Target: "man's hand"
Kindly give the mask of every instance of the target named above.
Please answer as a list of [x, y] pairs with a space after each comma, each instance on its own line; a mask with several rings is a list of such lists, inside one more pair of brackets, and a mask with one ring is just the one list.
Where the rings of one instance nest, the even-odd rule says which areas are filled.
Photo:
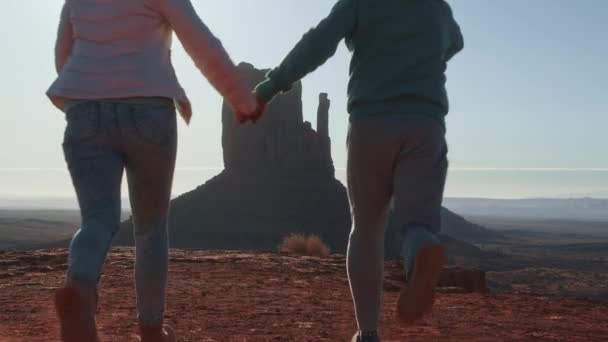
[[256, 110], [254, 112], [250, 113], [245, 113], [237, 112], [236, 115], [237, 120], [240, 124], [244, 124], [248, 121], [250, 121], [254, 124], [261, 118], [264, 113], [266, 107], [266, 103], [258, 96], [254, 94], [256, 98], [257, 104]]

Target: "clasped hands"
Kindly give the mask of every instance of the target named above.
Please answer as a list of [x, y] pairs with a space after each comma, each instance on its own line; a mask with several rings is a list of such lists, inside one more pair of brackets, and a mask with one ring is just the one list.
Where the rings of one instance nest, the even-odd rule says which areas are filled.
[[255, 97], [257, 105], [254, 111], [249, 113], [244, 113], [236, 110], [236, 119], [240, 124], [244, 124], [248, 121], [250, 121], [254, 124], [262, 117], [266, 108], [267, 103], [263, 100], [254, 92], [253, 95]]

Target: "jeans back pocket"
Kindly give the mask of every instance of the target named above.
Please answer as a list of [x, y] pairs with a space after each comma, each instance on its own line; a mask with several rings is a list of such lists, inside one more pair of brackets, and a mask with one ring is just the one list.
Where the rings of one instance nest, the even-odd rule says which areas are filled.
[[96, 106], [94, 102], [85, 102], [74, 106], [66, 113], [66, 119], [67, 123], [64, 135], [64, 144], [80, 142], [88, 140], [96, 136], [99, 130], [99, 114]]
[[146, 143], [163, 146], [172, 144], [175, 141], [177, 132], [176, 113], [174, 106], [162, 105], [132, 105], [131, 110], [134, 126], [137, 135], [140, 140]]

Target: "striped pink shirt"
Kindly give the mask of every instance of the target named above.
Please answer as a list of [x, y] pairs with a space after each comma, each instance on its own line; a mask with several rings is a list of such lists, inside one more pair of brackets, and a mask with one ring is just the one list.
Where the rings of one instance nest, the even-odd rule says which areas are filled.
[[245, 113], [252, 113], [256, 107], [256, 102], [250, 90], [240, 77], [234, 64], [220, 42], [210, 31], [195, 12], [190, 0], [67, 0], [62, 11], [56, 46], [56, 66], [59, 76], [51, 86], [47, 94], [55, 105], [63, 111], [69, 99], [102, 99], [140, 97], [167, 97], [175, 100], [183, 117], [189, 122], [192, 112], [190, 102], [178, 81], [171, 60], [172, 33], [175, 33], [202, 73], [235, 110]]

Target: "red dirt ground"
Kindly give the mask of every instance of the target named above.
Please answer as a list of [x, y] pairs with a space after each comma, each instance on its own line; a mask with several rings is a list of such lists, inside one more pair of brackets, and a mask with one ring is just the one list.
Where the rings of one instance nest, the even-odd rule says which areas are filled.
[[[355, 329], [353, 310], [342, 255], [323, 259], [267, 254], [235, 252], [197, 252], [172, 250], [167, 319], [177, 330], [179, 341], [223, 342], [241, 341], [349, 341]], [[440, 293], [433, 313], [425, 320], [409, 328], [400, 327], [393, 319], [393, 306], [398, 296], [400, 272], [396, 264], [387, 263], [381, 333], [386, 341], [608, 341], [608, 303], [573, 299], [561, 299], [519, 294], [485, 294]], [[57, 341], [57, 328], [51, 300], [54, 289], [61, 285], [64, 276], [66, 257], [66, 250], [47, 250], [31, 252], [5, 252], [0, 255], [0, 341]], [[102, 282], [98, 320], [103, 341], [134, 341], [136, 328], [133, 283], [133, 254], [131, 249], [116, 249], [111, 253]]]

